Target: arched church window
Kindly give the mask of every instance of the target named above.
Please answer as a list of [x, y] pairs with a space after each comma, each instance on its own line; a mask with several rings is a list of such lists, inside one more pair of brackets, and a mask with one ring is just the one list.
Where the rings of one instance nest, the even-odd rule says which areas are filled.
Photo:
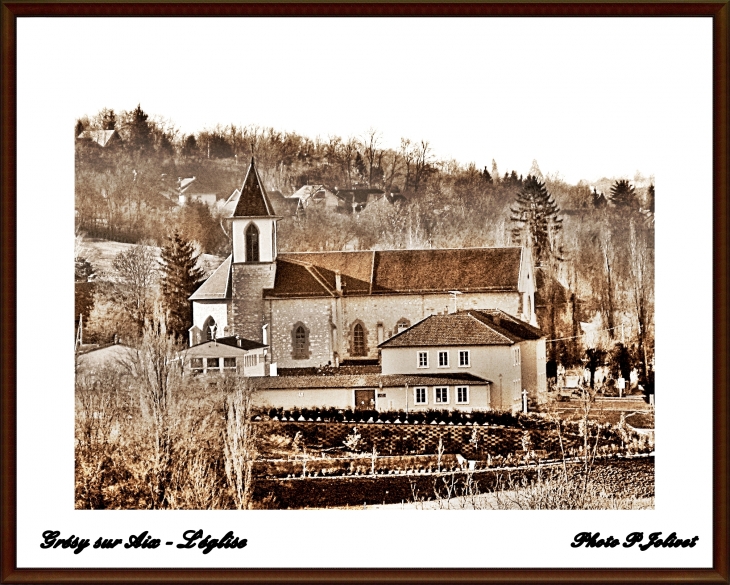
[[206, 320], [203, 327], [203, 333], [207, 342], [216, 338], [216, 333], [217, 325], [215, 321], [211, 315]]
[[354, 356], [362, 356], [367, 355], [367, 350], [365, 340], [365, 333], [362, 324], [358, 323], [353, 327], [353, 352], [352, 352]]
[[292, 332], [292, 359], [307, 359], [310, 357], [309, 344], [309, 330], [305, 327], [303, 323], [298, 323], [294, 325]]
[[259, 262], [259, 230], [252, 222], [247, 228], [245, 233], [246, 249], [246, 262]]

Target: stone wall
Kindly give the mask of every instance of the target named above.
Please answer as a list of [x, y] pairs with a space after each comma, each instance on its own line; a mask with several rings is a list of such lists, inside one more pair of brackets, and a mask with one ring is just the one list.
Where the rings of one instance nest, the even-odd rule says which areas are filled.
[[262, 342], [262, 327], [269, 320], [265, 314], [263, 295], [263, 289], [273, 287], [276, 267], [275, 263], [245, 264], [235, 262], [232, 266], [232, 285], [231, 322], [233, 329], [233, 333], [250, 340]]
[[[379, 295], [294, 299], [272, 299], [266, 301], [272, 316], [271, 328], [274, 336], [274, 359], [281, 368], [317, 366], [345, 359], [378, 359], [378, 343], [396, 334], [398, 321], [406, 320], [411, 326], [432, 314], [447, 313], [454, 306], [449, 294], [406, 294], [402, 295]], [[480, 309], [499, 308], [513, 315], [519, 315], [521, 299], [519, 293], [464, 293], [458, 297], [458, 309]], [[302, 322], [309, 330], [311, 354], [307, 360], [295, 360], [292, 356], [293, 347], [291, 333], [294, 323]], [[356, 322], [361, 323], [366, 333], [367, 341], [367, 356], [352, 356], [352, 329]], [[236, 299], [236, 281], [234, 277], [234, 299]]]

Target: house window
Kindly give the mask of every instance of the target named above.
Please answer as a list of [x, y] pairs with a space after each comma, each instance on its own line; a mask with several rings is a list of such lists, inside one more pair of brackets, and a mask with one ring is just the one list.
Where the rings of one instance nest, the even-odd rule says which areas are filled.
[[365, 338], [365, 332], [362, 323], [356, 323], [353, 328], [352, 333], [352, 356], [363, 356], [367, 355], [367, 350]]
[[438, 354], [438, 367], [448, 367], [449, 365], [449, 356], [448, 351], [439, 351]]
[[411, 322], [406, 319], [401, 319], [397, 322], [396, 327], [396, 333], [399, 333], [409, 328], [410, 327], [410, 323]]
[[427, 404], [427, 389], [424, 387], [415, 387], [414, 392], [415, 404]]
[[219, 369], [220, 365], [219, 358], [207, 358], [206, 361], [207, 362], [206, 366], [207, 370], [215, 369]]
[[513, 350], [513, 355], [514, 361], [513, 365], [515, 366], [519, 366], [521, 362], [520, 347], [514, 347]]
[[246, 262], [259, 262], [259, 230], [252, 222], [247, 228], [245, 233], [246, 251]]
[[301, 322], [295, 324], [292, 330], [292, 359], [307, 359], [310, 357], [309, 344], [309, 329]]
[[418, 354], [418, 367], [421, 368], [428, 368], [428, 352], [424, 351], [419, 351]]
[[203, 359], [201, 358], [192, 358], [190, 361], [190, 367], [194, 374], [195, 373], [202, 373], [204, 368], [203, 363]]
[[470, 367], [470, 351], [468, 350], [460, 350], [459, 353], [459, 366], [462, 367]]
[[448, 387], [434, 387], [434, 393], [435, 403], [440, 404], [447, 403], [449, 402], [448, 391]]
[[456, 397], [457, 404], [469, 404], [469, 388], [466, 386], [457, 386], [456, 389], [457, 399]]
[[225, 357], [224, 359], [223, 357], [224, 363], [224, 369], [230, 369], [235, 370], [236, 368], [236, 358], [234, 357]]

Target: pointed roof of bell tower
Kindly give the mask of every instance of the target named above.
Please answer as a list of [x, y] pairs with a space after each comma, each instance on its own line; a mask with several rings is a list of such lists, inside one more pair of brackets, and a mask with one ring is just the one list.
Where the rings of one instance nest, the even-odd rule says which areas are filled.
[[253, 156], [241, 189], [241, 193], [234, 211], [232, 217], [275, 217], [274, 211], [259, 175], [255, 167]]

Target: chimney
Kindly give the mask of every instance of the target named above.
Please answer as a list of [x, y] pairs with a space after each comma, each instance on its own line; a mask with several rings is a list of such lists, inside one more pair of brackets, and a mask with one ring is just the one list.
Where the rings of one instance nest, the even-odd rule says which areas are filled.
[[264, 345], [268, 345], [268, 324], [264, 324], [262, 327], [262, 342]]
[[335, 271], [335, 283], [336, 291], [341, 294], [342, 290], [341, 278], [341, 274], [339, 271]]

